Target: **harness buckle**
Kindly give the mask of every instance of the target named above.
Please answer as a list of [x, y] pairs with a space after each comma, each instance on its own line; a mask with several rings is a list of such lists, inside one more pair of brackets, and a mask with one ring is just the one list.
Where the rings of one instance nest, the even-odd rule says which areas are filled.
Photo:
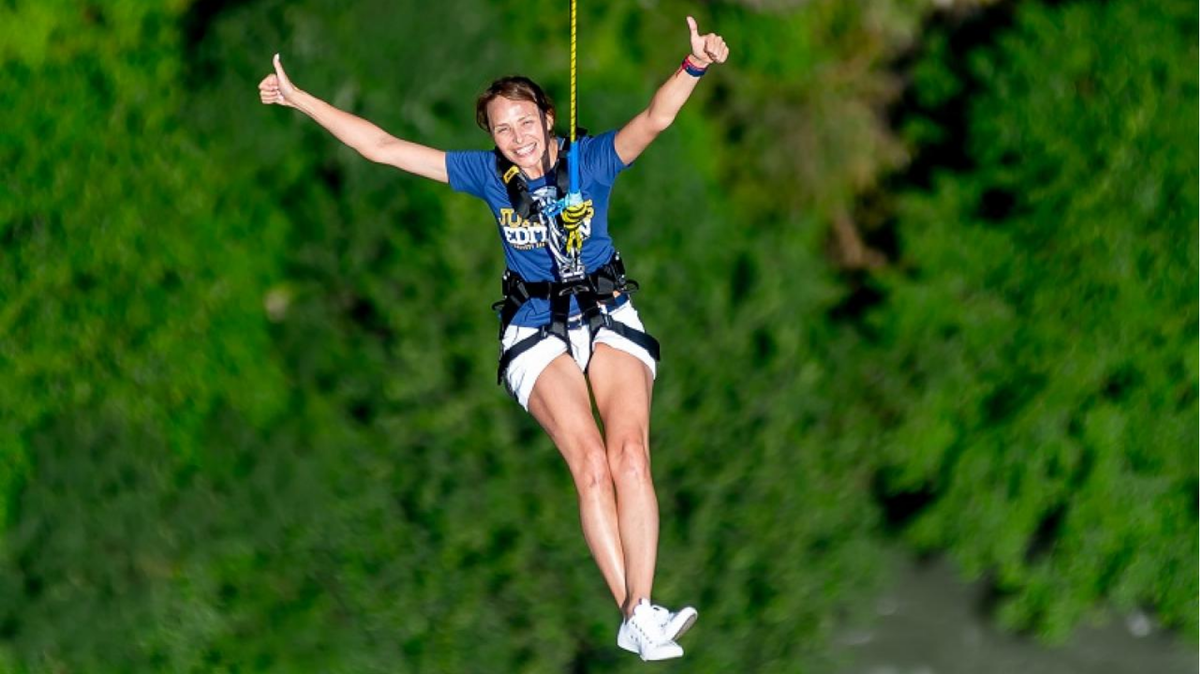
[[568, 285], [562, 288], [558, 293], [560, 297], [565, 296], [576, 295], [588, 292], [591, 292], [592, 289], [583, 283], [573, 283], [575, 284]]

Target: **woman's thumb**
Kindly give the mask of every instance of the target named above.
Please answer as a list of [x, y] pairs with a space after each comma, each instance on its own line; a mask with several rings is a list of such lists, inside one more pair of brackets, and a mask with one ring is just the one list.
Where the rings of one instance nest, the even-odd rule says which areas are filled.
[[274, 68], [277, 76], [281, 82], [287, 82], [288, 80], [281, 63], [280, 55], [277, 52], [274, 56], [273, 61]]

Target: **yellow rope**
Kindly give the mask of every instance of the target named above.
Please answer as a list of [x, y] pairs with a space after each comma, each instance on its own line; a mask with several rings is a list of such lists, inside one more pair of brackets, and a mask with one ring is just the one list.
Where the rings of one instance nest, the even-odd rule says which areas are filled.
[[576, 117], [576, 0], [571, 0], [570, 8], [571, 26], [570, 68], [570, 104], [571, 108], [570, 125], [570, 139], [573, 146], [575, 142], [577, 122]]

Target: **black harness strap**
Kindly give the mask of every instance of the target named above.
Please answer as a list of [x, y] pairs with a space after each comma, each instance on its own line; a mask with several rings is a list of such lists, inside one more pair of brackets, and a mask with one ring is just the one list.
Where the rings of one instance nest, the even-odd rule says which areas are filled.
[[501, 353], [498, 370], [498, 383], [502, 383], [509, 365], [518, 357], [545, 339], [550, 337], [562, 339], [569, 353], [573, 351], [569, 335], [570, 297], [575, 296], [581, 312], [580, 320], [588, 325], [592, 349], [596, 337], [602, 328], [608, 329], [640, 346], [656, 361], [660, 360], [660, 344], [652, 336], [614, 320], [601, 308], [619, 301], [612, 293], [619, 292], [627, 296], [640, 289], [637, 282], [626, 278], [619, 253], [615, 253], [612, 259], [599, 269], [582, 280], [572, 283], [550, 282], [527, 282], [512, 270], [506, 270], [503, 280], [505, 299], [493, 304], [493, 310], [500, 312], [500, 339], [524, 302], [534, 297], [549, 299], [551, 306], [551, 321]]
[[[512, 362], [518, 357], [546, 338], [557, 338], [563, 341], [568, 352], [572, 351], [566, 314], [569, 310], [570, 295], [562, 296], [557, 295], [551, 298], [551, 322], [538, 328], [537, 332], [519, 341], [508, 349], [502, 351], [498, 365], [497, 384], [502, 383], [505, 373]], [[501, 328], [501, 337], [507, 326], [506, 323]], [[566, 309], [557, 306], [565, 303]]]

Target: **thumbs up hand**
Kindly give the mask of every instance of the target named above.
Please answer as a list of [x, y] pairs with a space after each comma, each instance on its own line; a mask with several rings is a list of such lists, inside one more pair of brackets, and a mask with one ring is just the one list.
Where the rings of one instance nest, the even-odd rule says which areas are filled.
[[292, 100], [297, 90], [288, 77], [282, 66], [279, 54], [275, 54], [273, 59], [274, 73], [267, 75], [259, 84], [260, 97], [263, 104], [277, 104], [290, 107], [294, 107]]
[[687, 22], [690, 30], [691, 54], [690, 58], [697, 66], [706, 67], [714, 63], [724, 63], [728, 56], [729, 50], [724, 40], [720, 35], [713, 33], [703, 35], [699, 34], [697, 22], [693, 17], [687, 16]]

